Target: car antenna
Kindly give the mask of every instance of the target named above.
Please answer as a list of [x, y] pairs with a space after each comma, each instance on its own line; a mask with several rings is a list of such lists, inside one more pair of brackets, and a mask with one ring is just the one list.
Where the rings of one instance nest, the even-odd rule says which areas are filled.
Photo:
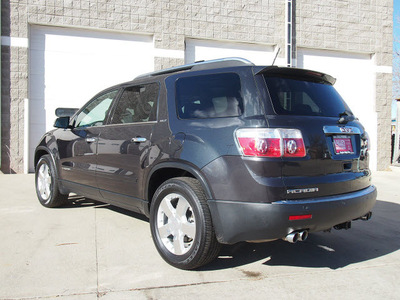
[[273, 58], [272, 67], [274, 65], [277, 57], [280, 51], [280, 47], [277, 47], [274, 52], [274, 60]]

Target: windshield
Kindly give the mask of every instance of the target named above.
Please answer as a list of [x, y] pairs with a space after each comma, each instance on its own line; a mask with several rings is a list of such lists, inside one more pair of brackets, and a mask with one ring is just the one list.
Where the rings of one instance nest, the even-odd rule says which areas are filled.
[[345, 110], [350, 116], [352, 112], [332, 85], [307, 81], [276, 77], [269, 77], [264, 75], [273, 106], [276, 113], [282, 115], [297, 115], [316, 116], [339, 117]]

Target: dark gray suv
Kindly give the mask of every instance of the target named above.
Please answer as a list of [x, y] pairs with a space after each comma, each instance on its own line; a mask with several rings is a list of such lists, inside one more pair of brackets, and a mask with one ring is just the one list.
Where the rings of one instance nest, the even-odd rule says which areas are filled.
[[243, 241], [268, 241], [283, 239], [293, 242], [306, 240], [308, 233], [324, 230], [350, 228], [351, 221], [358, 219], [369, 220], [376, 197], [376, 189], [371, 184], [371, 174], [368, 166], [369, 142], [367, 133], [333, 86], [335, 79], [323, 73], [308, 70], [270, 66], [256, 66], [244, 59], [222, 59], [191, 64], [142, 75], [129, 82], [112, 87], [99, 93], [71, 117], [66, 116], [58, 118], [55, 123], [56, 129], [45, 134], [36, 149], [35, 155], [37, 195], [42, 205], [49, 207], [61, 206], [68, 201], [68, 193], [74, 193], [149, 216], [153, 240], [161, 256], [173, 266], [184, 269], [192, 269], [207, 264], [218, 256], [221, 244], [231, 244]]

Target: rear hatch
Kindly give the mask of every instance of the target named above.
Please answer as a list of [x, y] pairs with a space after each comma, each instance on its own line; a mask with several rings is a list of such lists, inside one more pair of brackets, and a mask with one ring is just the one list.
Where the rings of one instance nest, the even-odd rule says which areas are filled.
[[[301, 132], [305, 149], [303, 157], [282, 155], [282, 177], [286, 192], [282, 196], [286, 199], [300, 199], [321, 196], [326, 196], [346, 193], [363, 189], [370, 185], [370, 172], [368, 168], [368, 137], [362, 126], [333, 86], [335, 79], [325, 74], [301, 69], [269, 67], [257, 72], [263, 77], [267, 90], [265, 102], [265, 109], [270, 128], [297, 129]], [[283, 149], [288, 149], [290, 140], [284, 139]]]

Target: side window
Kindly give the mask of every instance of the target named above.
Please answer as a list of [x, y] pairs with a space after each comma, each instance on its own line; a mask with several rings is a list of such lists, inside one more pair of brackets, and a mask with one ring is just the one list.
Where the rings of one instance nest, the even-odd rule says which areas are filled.
[[75, 127], [86, 127], [103, 125], [106, 116], [109, 108], [113, 100], [117, 94], [118, 90], [113, 91], [109, 92], [100, 96], [96, 98], [87, 105], [77, 116], [75, 120]]
[[238, 74], [232, 73], [225, 73], [221, 74], [216, 74], [191, 77], [184, 77], [179, 79], [176, 84], [176, 100], [178, 116], [182, 119], [206, 118], [232, 117], [241, 115], [243, 111], [243, 102], [241, 94], [241, 82]]
[[129, 87], [124, 90], [117, 104], [112, 120], [112, 124], [121, 124], [141, 122], [156, 121], [157, 115], [157, 105], [159, 92], [160, 88], [158, 83], [150, 83], [152, 84], [147, 84]]

